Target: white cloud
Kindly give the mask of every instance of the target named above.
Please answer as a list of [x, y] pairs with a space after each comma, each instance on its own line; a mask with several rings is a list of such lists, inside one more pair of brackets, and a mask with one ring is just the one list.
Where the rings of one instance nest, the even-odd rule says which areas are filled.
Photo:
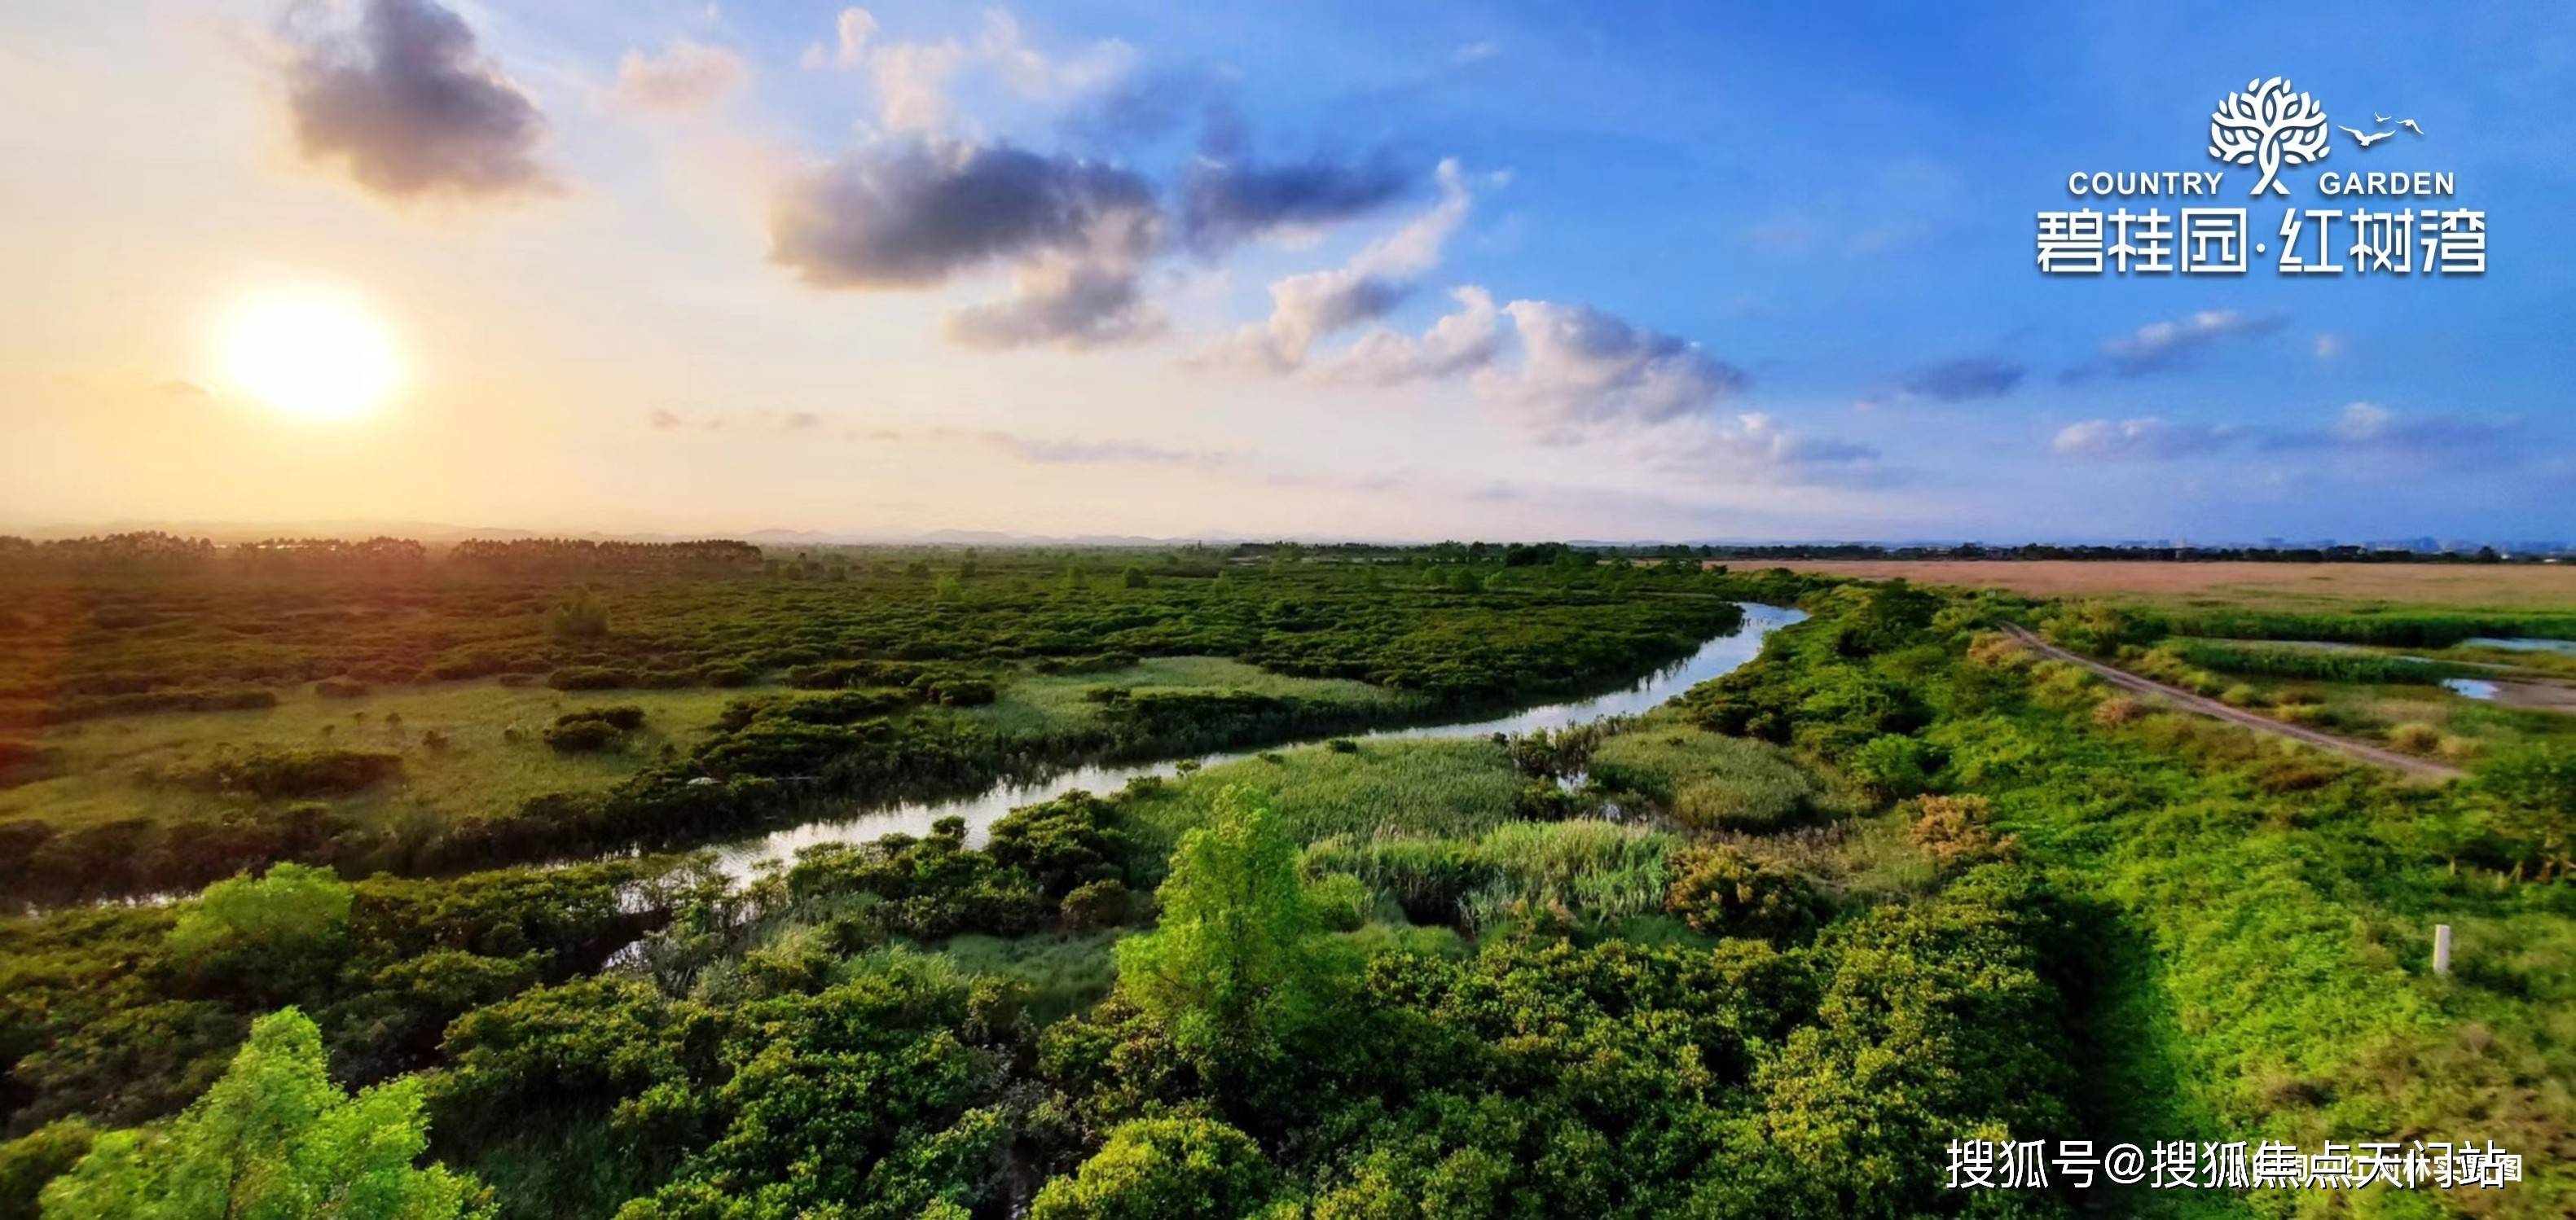
[[1489, 368], [1476, 376], [1475, 387], [1485, 398], [1521, 412], [1553, 439], [1570, 440], [1585, 429], [1605, 425], [1656, 423], [1707, 410], [1748, 383], [1743, 372], [1711, 355], [1694, 342], [1637, 327], [1592, 307], [1522, 299], [1504, 307], [1520, 339], [1524, 357], [1518, 369]]
[[1418, 337], [1378, 328], [1362, 336], [1345, 354], [1317, 369], [1320, 378], [1330, 383], [1380, 386], [1447, 377], [1486, 366], [1498, 351], [1500, 314], [1490, 293], [1481, 287], [1467, 286], [1454, 289], [1451, 295], [1460, 308], [1443, 316]]
[[2280, 329], [2287, 319], [2279, 314], [2252, 314], [2223, 309], [2199, 311], [2179, 319], [2154, 321], [2104, 343], [2097, 361], [2069, 370], [2067, 377], [2077, 381], [2103, 371], [2130, 379], [2179, 367], [2202, 351], [2225, 340], [2261, 336]]
[[1317, 339], [1389, 312], [1409, 289], [1411, 279], [1437, 265], [1444, 245], [1463, 224], [1473, 202], [1456, 160], [1444, 160], [1436, 171], [1442, 197], [1436, 205], [1365, 247], [1341, 267], [1298, 274], [1275, 281], [1268, 289], [1274, 306], [1267, 320], [1242, 327], [1201, 359], [1208, 363], [1282, 374], [1301, 369]]
[[2365, 443], [2378, 439], [2387, 433], [2393, 413], [2387, 409], [2366, 401], [2356, 401], [2345, 406], [2330, 431], [2337, 439], [2353, 443]]
[[949, 113], [947, 83], [966, 59], [966, 49], [953, 42], [934, 43], [899, 43], [881, 47], [871, 56], [869, 69], [879, 96], [881, 124], [889, 131], [927, 133], [945, 129]]
[[950, 84], [957, 75], [971, 67], [987, 68], [1015, 93], [1036, 99], [1057, 100], [1089, 92], [1123, 77], [1138, 59], [1134, 48], [1121, 40], [1102, 40], [1061, 58], [1033, 48], [1018, 20], [1004, 9], [988, 9], [972, 43], [951, 39], [923, 42], [886, 41], [873, 14], [864, 8], [844, 8], [836, 19], [833, 43], [810, 43], [800, 62], [809, 70], [867, 71], [878, 95], [881, 127], [896, 133], [940, 133], [950, 127]]
[[620, 60], [617, 91], [623, 100], [644, 107], [669, 110], [694, 109], [720, 101], [741, 87], [749, 73], [743, 57], [727, 49], [676, 38], [659, 57], [630, 49]]
[[1038, 99], [1054, 99], [1086, 93], [1120, 79], [1133, 68], [1138, 54], [1130, 44], [1118, 39], [1101, 40], [1066, 57], [1051, 57], [1028, 46], [1018, 19], [998, 8], [986, 11], [984, 27], [974, 49], [979, 58], [994, 65], [1001, 78], [1020, 95]]
[[2095, 419], [2067, 426], [2056, 435], [2051, 448], [2069, 457], [2160, 461], [2195, 457], [2243, 445], [2264, 452], [2313, 452], [2360, 460], [2413, 464], [2491, 460], [2504, 453], [2520, 423], [2512, 419], [2483, 419], [2437, 414], [2402, 414], [2366, 400], [2344, 405], [2328, 423], [2313, 427], [2216, 423], [2180, 423], [2151, 416], [2121, 420]]
[[828, 47], [820, 42], [810, 44], [804, 54], [801, 65], [810, 71], [828, 68], [854, 69], [865, 65], [867, 45], [877, 29], [876, 18], [865, 8], [851, 7], [841, 11], [836, 18], [834, 44]]
[[2151, 416], [2121, 420], [2097, 419], [2072, 424], [2060, 430], [2053, 439], [2052, 450], [2064, 456], [2107, 459], [2166, 459], [2212, 452], [2232, 443], [2243, 435], [2243, 429], [2227, 424], [2182, 424]]
[[1692, 415], [1637, 432], [1630, 440], [1651, 466], [1708, 481], [1849, 485], [1887, 482], [1892, 474], [1881, 466], [1879, 452], [1868, 445], [1804, 436], [1765, 412], [1744, 412], [1730, 416]]

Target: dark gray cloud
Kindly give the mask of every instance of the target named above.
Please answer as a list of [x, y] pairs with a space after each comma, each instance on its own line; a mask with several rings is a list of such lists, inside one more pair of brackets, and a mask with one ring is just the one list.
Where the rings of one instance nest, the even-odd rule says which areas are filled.
[[1277, 307], [1296, 311], [1312, 334], [1321, 335], [1388, 315], [1410, 295], [1413, 285], [1363, 273], [1325, 272], [1291, 278], [1272, 288]]
[[2203, 310], [2184, 318], [2150, 323], [2105, 342], [2097, 359], [2067, 370], [2061, 378], [2072, 383], [2105, 374], [2123, 378], [2136, 378], [2187, 367], [2208, 349], [2230, 340], [2259, 337], [2276, 332], [2286, 325], [2287, 317], [2281, 314], [2249, 314], [2232, 310]]
[[1157, 241], [1161, 215], [1146, 180], [1123, 169], [1084, 160], [1050, 157], [1010, 147], [932, 140], [893, 140], [858, 149], [787, 183], [772, 200], [770, 257], [810, 284], [830, 288], [923, 287], [976, 265], [1053, 250], [1109, 247], [1138, 259]]
[[1401, 197], [1414, 176], [1387, 154], [1379, 153], [1356, 163], [1318, 155], [1302, 161], [1264, 164], [1247, 158], [1203, 159], [1191, 167], [1184, 183], [1181, 219], [1183, 232], [1192, 249], [1212, 254], [1277, 228], [1331, 224], [1361, 216]]
[[397, 198], [444, 194], [487, 196], [547, 187], [550, 180], [533, 155], [546, 125], [531, 100], [479, 53], [473, 33], [457, 15], [429, 0], [368, 0], [356, 30], [307, 31], [300, 54], [289, 70], [289, 103], [302, 153], [310, 160], [344, 162], [350, 177], [372, 192]]
[[1997, 357], [1971, 356], [1939, 362], [1910, 371], [1899, 381], [1899, 389], [1906, 394], [1952, 403], [2002, 396], [2013, 390], [2026, 376], [2028, 369], [2022, 364]]
[[1147, 338], [1162, 329], [1161, 317], [1144, 301], [1137, 272], [1130, 266], [1075, 260], [1057, 260], [1022, 271], [1013, 298], [963, 309], [946, 318], [946, 332], [954, 341], [979, 348], [1008, 348], [1052, 344], [1076, 349]]

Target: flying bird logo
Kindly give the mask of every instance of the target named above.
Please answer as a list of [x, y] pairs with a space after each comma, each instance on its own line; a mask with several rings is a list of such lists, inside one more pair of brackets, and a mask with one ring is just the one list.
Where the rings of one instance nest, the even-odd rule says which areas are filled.
[[[2375, 132], [2367, 133], [2349, 126], [2339, 128], [2351, 135], [2359, 148], [2366, 150], [2376, 143], [2391, 137], [2395, 132]], [[2417, 121], [2411, 118], [2397, 120], [2399, 125], [2411, 131], [2420, 138], [2425, 134]], [[2384, 126], [2390, 122], [2391, 117], [2373, 110], [2374, 124]]]

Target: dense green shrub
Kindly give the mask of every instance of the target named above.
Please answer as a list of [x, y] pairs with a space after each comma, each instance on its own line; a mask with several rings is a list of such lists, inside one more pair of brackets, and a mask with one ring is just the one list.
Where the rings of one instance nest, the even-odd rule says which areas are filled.
[[57, 697], [46, 703], [0, 702], [0, 725], [39, 725], [60, 724], [110, 717], [169, 712], [214, 712], [267, 709], [278, 705], [273, 691], [253, 688], [213, 688], [209, 689], [160, 689], [121, 694]]
[[175, 783], [209, 791], [242, 793], [264, 798], [340, 796], [362, 791], [398, 773], [401, 757], [392, 753], [319, 748], [301, 749], [258, 747], [246, 750], [225, 750], [208, 762], [177, 766], [167, 773]]
[[2475, 787], [2492, 806], [2499, 827], [2518, 841], [2524, 858], [2542, 865], [2544, 877], [2554, 868], [2561, 876], [2576, 870], [2576, 749], [2562, 744], [2530, 744], [2500, 754], [2478, 768]]
[[327, 1078], [319, 1030], [291, 1007], [255, 1022], [248, 1043], [221, 1079], [164, 1130], [102, 1132], [74, 1168], [43, 1190], [43, 1214], [50, 1220], [120, 1220], [144, 1216], [287, 1216], [317, 1214], [370, 1214], [416, 1220], [449, 1220], [476, 1214], [480, 1184], [438, 1165], [415, 1167], [428, 1142], [419, 1080], [405, 1079], [347, 1096]]
[[732, 1007], [665, 999], [639, 981], [596, 979], [529, 993], [467, 1015], [451, 1027], [434, 1106], [442, 1128], [470, 1147], [510, 1139], [533, 1114], [555, 1122], [608, 1119], [620, 1140], [616, 1163], [597, 1167], [648, 1192], [620, 1213], [634, 1218], [723, 1214], [736, 1199], [781, 1216], [845, 1207], [863, 1215], [915, 1216], [940, 1203], [963, 1207], [985, 1203], [995, 1190], [1011, 1130], [999, 1107], [1004, 1060], [994, 1044], [1005, 998], [918, 958], [897, 957], [821, 990], [785, 992]]
[[1907, 839], [1942, 866], [1953, 866], [1979, 863], [2009, 854], [2017, 844], [2011, 835], [1997, 836], [1991, 828], [1992, 804], [1986, 797], [1972, 796], [1927, 796], [1914, 804]]
[[1742, 936], [1783, 941], [1801, 939], [1814, 931], [1829, 913], [1829, 906], [1807, 878], [1723, 844], [1687, 850], [1677, 861], [1665, 908], [1697, 930], [1712, 935]]
[[595, 640], [609, 635], [610, 624], [608, 611], [592, 589], [585, 587], [574, 592], [571, 596], [547, 612], [547, 633], [558, 640], [583, 641]]
[[994, 684], [987, 680], [968, 678], [951, 678], [931, 683], [924, 689], [929, 701], [952, 707], [970, 707], [988, 705], [994, 702], [997, 693]]
[[1175, 1047], [1190, 1059], [1200, 1078], [1227, 1096], [1244, 1097], [1271, 1087], [1264, 1074], [1306, 1043], [1329, 1015], [1336, 964], [1317, 936], [1320, 927], [1298, 872], [1298, 847], [1258, 793], [1231, 787], [1220, 795], [1212, 824], [1186, 832], [1175, 848], [1169, 874], [1156, 895], [1161, 914], [1154, 932], [1122, 940], [1116, 948], [1120, 993], [1169, 1029]]
[[2108, 656], [2124, 645], [2147, 642], [2158, 634], [2158, 620], [2135, 611], [2096, 600], [2078, 600], [2058, 604], [2040, 621], [2040, 631], [2056, 644], [2081, 652]]
[[617, 730], [624, 731], [640, 728], [647, 716], [643, 708], [633, 705], [614, 705], [601, 707], [591, 707], [561, 714], [555, 719], [556, 726], [585, 721], [604, 723]]
[[[1084, 1162], [1073, 1175], [1052, 1180], [1037, 1195], [1029, 1213], [1032, 1220], [1127, 1220], [1144, 1217], [1167, 1217], [1173, 1220], [1238, 1220], [1267, 1213], [1279, 1187], [1278, 1173], [1248, 1135], [1224, 1123], [1198, 1118], [1137, 1119], [1112, 1131], [1100, 1151]], [[1296, 1214], [1292, 1206], [1278, 1214]]]
[[640, 686], [635, 672], [624, 668], [592, 665], [579, 665], [557, 669], [547, 676], [547, 685], [555, 689], [567, 691], [612, 689]]
[[1120, 880], [1108, 879], [1082, 883], [1065, 894], [1059, 903], [1059, 913], [1065, 927], [1074, 931], [1118, 926], [1131, 920], [1137, 904], [1135, 894]]
[[540, 731], [542, 741], [557, 752], [565, 754], [595, 752], [610, 748], [624, 739], [623, 731], [613, 724], [602, 720], [577, 718], [560, 720]]
[[39, 1193], [48, 1182], [72, 1169], [93, 1148], [98, 1132], [81, 1119], [57, 1120], [14, 1140], [0, 1143], [0, 1220], [40, 1220]]
[[1880, 800], [1894, 800], [1918, 795], [1932, 784], [1932, 774], [1940, 766], [1937, 752], [1917, 738], [1895, 734], [1883, 734], [1865, 741], [1850, 757], [1847, 766], [1850, 774]]

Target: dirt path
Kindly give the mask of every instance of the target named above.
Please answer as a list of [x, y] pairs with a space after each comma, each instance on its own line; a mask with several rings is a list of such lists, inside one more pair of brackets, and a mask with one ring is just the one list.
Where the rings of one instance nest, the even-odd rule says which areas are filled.
[[2243, 726], [2254, 731], [2290, 739], [2369, 764], [2394, 770], [2414, 778], [2438, 781], [2460, 778], [2466, 773], [2456, 767], [2277, 720], [2117, 669], [2048, 643], [2030, 631], [2009, 624], [2003, 629], [2018, 641], [2049, 658], [2081, 666], [2115, 686], [2134, 693], [2158, 697], [2178, 707]]
[[2502, 705], [2576, 714], [2576, 686], [2560, 681], [2496, 679], [2492, 681], [2498, 690], [2494, 701]]

